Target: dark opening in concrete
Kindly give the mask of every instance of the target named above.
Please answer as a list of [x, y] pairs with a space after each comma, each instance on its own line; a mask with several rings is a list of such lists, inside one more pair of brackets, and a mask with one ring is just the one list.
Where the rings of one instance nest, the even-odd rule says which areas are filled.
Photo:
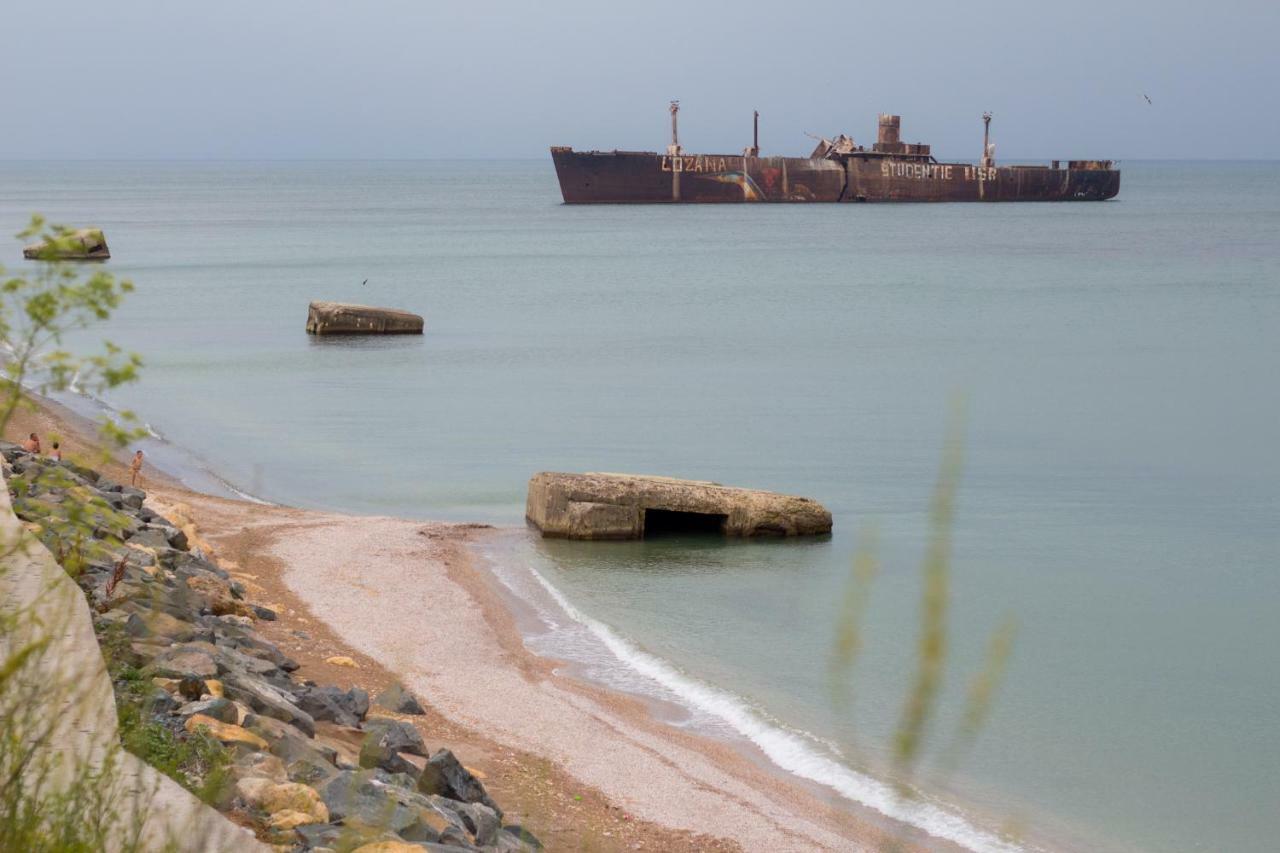
[[727, 518], [725, 514], [698, 513], [653, 509], [646, 509], [644, 519], [644, 538], [656, 536], [679, 534], [723, 534]]

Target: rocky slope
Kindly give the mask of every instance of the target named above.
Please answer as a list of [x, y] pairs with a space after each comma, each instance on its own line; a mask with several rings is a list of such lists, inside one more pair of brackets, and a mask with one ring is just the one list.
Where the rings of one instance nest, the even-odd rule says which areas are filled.
[[0, 443], [15, 511], [79, 583], [96, 614], [94, 627], [110, 658], [134, 676], [117, 678], [120, 701], [139, 701], [145, 724], [161, 726], [179, 740], [197, 736], [216, 740], [224, 749], [225, 779], [209, 793], [215, 804], [235, 820], [253, 827], [262, 839], [292, 850], [455, 850], [533, 851], [542, 846], [522, 827], [502, 824], [502, 812], [477, 777], [447, 750], [430, 750], [411, 720], [423, 710], [400, 685], [391, 685], [371, 702], [366, 691], [318, 685], [294, 677], [298, 665], [254, 629], [255, 621], [276, 619], [272, 610], [246, 600], [244, 587], [203, 552], [196, 528], [179, 512], [164, 518], [147, 505], [145, 492], [109, 481], [92, 470], [27, 454], [15, 445]]

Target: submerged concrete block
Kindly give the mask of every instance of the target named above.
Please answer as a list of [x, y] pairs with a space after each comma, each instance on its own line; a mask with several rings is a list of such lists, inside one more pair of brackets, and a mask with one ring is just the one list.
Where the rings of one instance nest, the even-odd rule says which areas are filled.
[[23, 251], [24, 258], [39, 260], [106, 260], [110, 255], [103, 232], [96, 228], [86, 228], [64, 234], [44, 242], [26, 246]]
[[637, 539], [663, 532], [701, 532], [735, 536], [788, 536], [826, 534], [832, 530], [832, 515], [820, 504], [807, 498], [726, 486], [710, 482], [628, 474], [539, 472], [529, 482], [525, 517], [546, 537], [593, 540], [610, 539]]
[[423, 316], [400, 310], [325, 301], [310, 302], [306, 329], [308, 333], [320, 335], [349, 334], [422, 334], [424, 327]]

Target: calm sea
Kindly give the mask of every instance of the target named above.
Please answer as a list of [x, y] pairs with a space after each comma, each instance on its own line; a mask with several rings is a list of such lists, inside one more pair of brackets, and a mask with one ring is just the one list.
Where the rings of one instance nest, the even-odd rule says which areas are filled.
[[[521, 524], [526, 479], [537, 470], [632, 470], [807, 494], [833, 509], [836, 531], [829, 540], [787, 544], [676, 540], [623, 544], [543, 543], [514, 531], [493, 552], [501, 576], [544, 615], [530, 645], [575, 661], [597, 678], [680, 701], [679, 720], [753, 739], [778, 765], [986, 850], [1022, 833], [1086, 850], [1274, 850], [1280, 817], [1280, 163], [1125, 163], [1121, 196], [1106, 204], [565, 208], [547, 162], [0, 163], [0, 231], [17, 232], [30, 212], [105, 228], [114, 257], [107, 269], [133, 279], [139, 290], [102, 334], [146, 357], [145, 380], [108, 402], [137, 410], [165, 440], [150, 443], [153, 458], [272, 501], [357, 512]], [[954, 531], [948, 672], [917, 781], [929, 797], [910, 807], [885, 801], [889, 742], [911, 682], [929, 504], [955, 397], [965, 399], [964, 467]], [[402, 306], [428, 318], [422, 339], [315, 340], [302, 331], [312, 298]], [[1008, 616], [1018, 625], [1009, 669], [978, 740], [949, 775], [938, 771], [993, 629]], [[848, 692], [833, 680], [829, 661], [853, 552], [873, 530], [881, 565]], [[15, 242], [3, 259], [22, 269]]]

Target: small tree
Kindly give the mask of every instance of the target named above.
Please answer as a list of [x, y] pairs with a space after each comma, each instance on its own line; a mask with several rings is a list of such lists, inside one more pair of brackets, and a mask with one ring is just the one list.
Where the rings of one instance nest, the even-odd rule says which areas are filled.
[[[31, 574], [30, 549], [40, 547], [12, 521], [0, 533], [0, 595], [8, 606], [0, 608], [0, 851], [137, 849], [142, 822], [134, 799], [134, 814], [123, 813], [115, 777], [119, 747], [111, 744], [93, 760], [66, 750], [60, 740], [67, 737], [53, 708], [69, 708], [92, 699], [92, 679], [75, 679], [73, 670], [54, 659], [52, 640], [61, 634], [72, 615], [59, 596], [58, 584], [46, 585]], [[0, 267], [0, 434], [6, 430], [19, 407], [34, 405], [31, 393], [45, 394], [74, 386], [96, 393], [135, 380], [142, 361], [108, 342], [99, 354], [79, 356], [64, 348], [67, 334], [108, 319], [133, 286], [99, 267], [85, 278], [74, 263], [56, 260], [57, 250], [72, 231], [35, 216], [17, 238], [38, 238], [45, 247], [29, 272], [10, 276]], [[94, 528], [110, 510], [100, 499], [72, 509], [55, 538], [92, 543]], [[129, 442], [139, 430], [107, 420], [102, 427], [104, 449]], [[25, 490], [34, 489], [33, 480], [22, 480]], [[56, 470], [49, 476], [67, 476]]]
[[[134, 285], [100, 268], [84, 279], [77, 263], [57, 260], [59, 247], [69, 239], [74, 229], [56, 225], [48, 226], [38, 214], [17, 236], [19, 240], [37, 238], [43, 247], [31, 273], [8, 277], [0, 266], [0, 357], [6, 359], [0, 381], [0, 434], [6, 429], [19, 406], [32, 404], [27, 392], [45, 394], [74, 387], [91, 392], [100, 392], [136, 380], [142, 359], [106, 341], [102, 353], [80, 357], [64, 349], [64, 339], [69, 333], [108, 319]], [[139, 434], [108, 419], [101, 428], [107, 445], [123, 445]], [[132, 414], [125, 412], [121, 420], [133, 422]]]

